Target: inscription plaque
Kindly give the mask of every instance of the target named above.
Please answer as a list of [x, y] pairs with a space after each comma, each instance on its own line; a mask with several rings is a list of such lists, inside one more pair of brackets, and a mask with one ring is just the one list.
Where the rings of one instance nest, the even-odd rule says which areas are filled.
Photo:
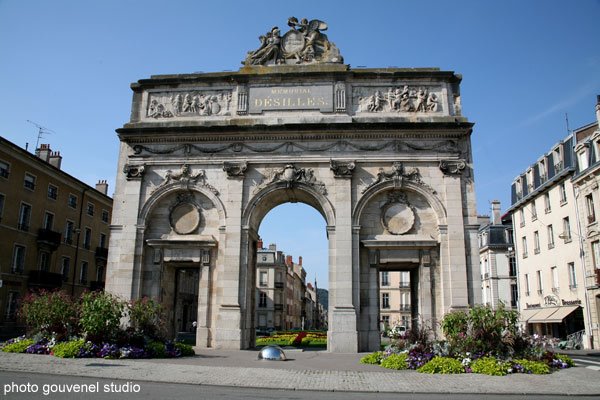
[[309, 86], [282, 86], [260, 87], [249, 87], [249, 114], [258, 114], [267, 111], [298, 110], [318, 110], [322, 112], [333, 112], [333, 85], [313, 85]]

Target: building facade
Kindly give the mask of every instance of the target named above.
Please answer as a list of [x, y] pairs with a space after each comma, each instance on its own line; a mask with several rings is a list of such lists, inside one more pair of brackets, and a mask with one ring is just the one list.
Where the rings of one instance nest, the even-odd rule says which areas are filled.
[[500, 201], [491, 201], [492, 207], [492, 217], [490, 222], [483, 225], [479, 231], [479, 250], [482, 287], [482, 303], [495, 309], [502, 305], [507, 308], [518, 309], [517, 265], [514, 250], [511, 214], [502, 217], [501, 212]]
[[573, 182], [578, 209], [579, 223], [579, 231], [578, 240], [582, 248], [584, 268], [581, 272], [581, 284], [586, 296], [584, 303], [588, 311], [584, 316], [586, 320], [586, 332], [589, 332], [589, 341], [594, 349], [600, 348], [600, 230], [598, 226], [600, 203], [599, 185], [600, 181], [600, 96], [598, 96], [595, 108], [596, 114], [596, 122], [575, 130], [574, 135], [576, 141], [575, 152], [577, 163], [577, 168], [573, 178]]
[[[258, 226], [272, 208], [287, 202], [302, 202], [316, 208], [326, 221], [329, 252], [328, 352], [378, 351], [380, 343], [379, 271], [410, 271], [412, 321], [427, 321], [433, 328], [446, 312], [482, 302], [477, 246], [477, 223], [470, 138], [473, 125], [461, 112], [460, 75], [437, 69], [351, 69], [343, 60], [334, 44], [318, 31], [322, 22], [309, 23], [310, 31], [293, 29], [263, 48], [248, 53], [244, 66], [237, 72], [154, 76], [134, 83], [131, 120], [117, 130], [121, 143], [109, 257], [106, 289], [125, 298], [154, 297], [169, 309], [171, 296], [177, 296], [173, 272], [183, 268], [197, 268], [199, 286], [197, 344], [202, 347], [243, 348], [254, 346]], [[294, 47], [295, 58], [284, 49]]]
[[521, 321], [529, 332], [556, 338], [564, 338], [568, 335], [584, 330], [585, 302], [585, 287], [582, 274], [582, 262], [578, 237], [578, 218], [576, 201], [571, 180], [575, 172], [574, 146], [575, 140], [574, 135], [568, 135], [516, 178], [512, 185], [512, 205], [508, 211], [511, 215], [514, 234], [514, 250], [518, 266], [519, 308]]
[[380, 312], [381, 330], [389, 329], [395, 326], [402, 326], [410, 329], [412, 316], [411, 307], [411, 297], [410, 272], [406, 271], [380, 271]]
[[108, 250], [109, 226], [112, 210], [112, 199], [106, 195], [108, 187], [105, 181], [101, 181], [93, 188], [61, 170], [61, 153], [52, 151], [49, 145], [42, 144], [35, 155], [0, 137], [0, 235], [3, 239], [0, 243], [0, 311], [0, 331], [7, 332], [20, 326], [16, 314], [19, 302], [29, 291], [44, 289], [48, 290], [61, 289], [72, 295], [78, 296], [85, 290], [103, 289], [104, 285]]
[[263, 331], [272, 330], [281, 330], [286, 329], [286, 298], [287, 276], [287, 266], [285, 262], [285, 254], [277, 250], [276, 245], [272, 244], [266, 249], [262, 247], [262, 241], [259, 241], [257, 255], [257, 295], [256, 299], [257, 309], [256, 324], [257, 330]]

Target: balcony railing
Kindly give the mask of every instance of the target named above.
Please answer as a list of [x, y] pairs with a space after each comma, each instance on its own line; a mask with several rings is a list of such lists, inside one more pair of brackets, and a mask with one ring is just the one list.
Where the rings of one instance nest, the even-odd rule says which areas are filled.
[[63, 282], [62, 275], [58, 273], [53, 273], [45, 271], [35, 270], [29, 271], [28, 286], [31, 287], [36, 287], [46, 289], [56, 289], [61, 287]]
[[274, 310], [277, 311], [282, 311], [283, 309], [283, 304], [279, 303], [275, 303], [274, 306]]
[[95, 258], [98, 259], [106, 260], [108, 255], [108, 248], [102, 247], [98, 246], [100, 247], [96, 247], [95, 254]]
[[400, 311], [410, 311], [411, 307], [411, 305], [409, 304], [401, 304], [399, 308]]
[[400, 288], [409, 288], [410, 286], [410, 282], [400, 282], [399, 285]]
[[45, 244], [51, 248], [56, 249], [60, 245], [61, 239], [61, 233], [48, 229], [43, 228], [38, 230], [38, 234], [37, 239], [38, 244]]
[[284, 288], [284, 283], [282, 282], [275, 282], [275, 284], [274, 284], [276, 289], [280, 289]]

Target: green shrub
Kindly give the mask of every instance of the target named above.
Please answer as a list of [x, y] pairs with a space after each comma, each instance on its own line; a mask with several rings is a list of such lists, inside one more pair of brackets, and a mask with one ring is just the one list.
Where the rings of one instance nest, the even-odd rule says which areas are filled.
[[147, 348], [148, 351], [151, 356], [155, 358], [165, 358], [167, 355], [165, 345], [163, 342], [153, 341], [148, 343]]
[[96, 342], [108, 341], [115, 337], [119, 330], [120, 322], [125, 306], [123, 302], [111, 294], [106, 292], [89, 292], [82, 295], [80, 324], [87, 339]]
[[193, 350], [192, 346], [182, 343], [178, 342], [174, 344], [176, 348], [177, 349], [181, 351], [181, 356], [193, 356], [195, 355], [195, 351]]
[[162, 339], [164, 338], [164, 323], [165, 319], [163, 315], [163, 310], [160, 304], [146, 296], [140, 299], [130, 301], [127, 306], [130, 324], [134, 331], [139, 334], [153, 338]]
[[457, 374], [464, 373], [465, 370], [461, 362], [456, 359], [447, 357], [434, 357], [428, 362], [424, 365], [418, 368], [417, 371], [422, 373], [426, 373]]
[[574, 361], [568, 356], [567, 355], [555, 353], [554, 356], [554, 358], [566, 364], [567, 364], [568, 367], [574, 367], [575, 365]]
[[392, 354], [387, 357], [381, 361], [381, 367], [389, 369], [403, 370], [408, 368], [407, 357], [407, 353], [402, 353], [398, 354]]
[[549, 366], [545, 363], [540, 361], [532, 361], [524, 359], [514, 359], [513, 362], [513, 371], [525, 373], [538, 374], [549, 374], [550, 370]]
[[79, 353], [85, 342], [83, 339], [69, 341], [57, 343], [52, 349], [52, 354], [57, 357], [64, 358], [75, 358]]
[[363, 364], [369, 364], [376, 365], [380, 364], [380, 363], [382, 359], [382, 352], [374, 352], [372, 353], [364, 356], [360, 359], [360, 363]]
[[35, 343], [32, 339], [22, 339], [6, 345], [2, 348], [3, 353], [4, 352], [17, 353], [24, 353], [27, 349], [27, 348]]
[[77, 319], [79, 310], [77, 303], [73, 301], [69, 295], [62, 291], [48, 292], [44, 291], [38, 294], [31, 294], [25, 297], [22, 302], [19, 310], [19, 314], [26, 324], [30, 334], [55, 335], [59, 340], [77, 333], [78, 328]]
[[508, 374], [511, 368], [510, 363], [500, 361], [495, 358], [491, 357], [483, 357], [476, 360], [472, 363], [470, 367], [473, 373], [483, 374], [495, 376], [503, 376]]

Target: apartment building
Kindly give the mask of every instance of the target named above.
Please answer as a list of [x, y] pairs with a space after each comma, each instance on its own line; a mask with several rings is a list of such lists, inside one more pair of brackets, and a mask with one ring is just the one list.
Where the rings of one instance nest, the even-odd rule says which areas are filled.
[[410, 271], [380, 271], [380, 327], [381, 331], [399, 325], [408, 328], [411, 326], [411, 296]]
[[95, 188], [91, 187], [61, 170], [62, 157], [59, 152], [52, 151], [49, 144], [43, 144], [33, 154], [0, 136], [0, 235], [2, 239], [0, 245], [0, 331], [7, 334], [22, 327], [16, 314], [20, 300], [30, 291], [60, 289], [77, 296], [85, 290], [103, 289], [104, 284], [108, 249], [109, 227], [112, 210], [112, 199], [107, 196], [107, 181], [99, 181]]

